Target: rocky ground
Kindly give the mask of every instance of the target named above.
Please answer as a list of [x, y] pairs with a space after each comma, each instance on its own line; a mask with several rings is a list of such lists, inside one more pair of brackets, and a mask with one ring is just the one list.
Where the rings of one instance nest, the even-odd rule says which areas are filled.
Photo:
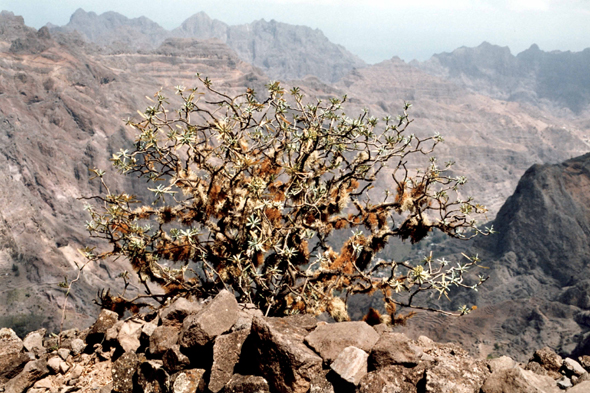
[[537, 350], [527, 363], [518, 363], [507, 356], [485, 360], [476, 360], [457, 344], [439, 344], [424, 336], [414, 340], [384, 324], [371, 326], [362, 321], [334, 323], [320, 322], [311, 315], [299, 315], [280, 318], [266, 318], [260, 311], [238, 303], [230, 292], [222, 291], [214, 298], [202, 303], [181, 298], [155, 311], [122, 319], [112, 311], [102, 310], [96, 322], [85, 331], [69, 330], [55, 336], [45, 337], [45, 330], [31, 332], [22, 340], [9, 328], [0, 329], [0, 389], [6, 393], [118, 392], [122, 393], [143, 392], [282, 392], [287, 393], [322, 392], [394, 392], [497, 393], [560, 392], [580, 393], [590, 391], [590, 356], [581, 355], [577, 361], [570, 358], [563, 359], [548, 348]]

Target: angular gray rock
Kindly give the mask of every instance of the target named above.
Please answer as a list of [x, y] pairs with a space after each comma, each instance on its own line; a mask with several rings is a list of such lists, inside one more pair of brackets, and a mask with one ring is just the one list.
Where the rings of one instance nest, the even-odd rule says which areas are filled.
[[160, 313], [160, 317], [163, 325], [182, 324], [185, 318], [192, 314], [195, 314], [200, 311], [203, 307], [199, 302], [195, 301], [191, 301], [185, 298], [179, 298], [169, 305], [163, 308]]
[[143, 321], [137, 320], [128, 320], [123, 323], [120, 328], [117, 338], [118, 342], [122, 349], [126, 352], [134, 352], [141, 346], [140, 338], [142, 331]]
[[408, 367], [412, 367], [417, 365], [420, 359], [421, 351], [404, 333], [384, 333], [378, 340], [372, 348], [369, 359], [369, 365], [370, 369], [377, 369], [392, 365], [403, 365]]
[[567, 390], [567, 393], [586, 393], [590, 392], [590, 381], [584, 381]]
[[307, 334], [307, 330], [297, 325], [296, 321], [292, 324], [288, 323], [293, 319], [285, 318], [272, 318], [254, 317], [252, 327], [252, 333], [256, 340], [260, 371], [262, 375], [268, 382], [272, 389], [286, 393], [304, 393], [310, 389], [310, 382], [314, 375], [321, 373], [323, 359], [304, 344], [304, 339]]
[[46, 360], [43, 358], [27, 363], [21, 372], [15, 377], [6, 383], [4, 393], [21, 393], [25, 391], [35, 383], [49, 373]]
[[182, 370], [186, 368], [190, 365], [190, 361], [188, 357], [183, 354], [180, 350], [180, 345], [174, 345], [163, 354], [162, 358], [165, 369], [171, 374]]
[[146, 393], [158, 393], [165, 392], [170, 381], [170, 377], [163, 368], [162, 361], [156, 360], [150, 360], [141, 363], [137, 369], [137, 385], [141, 386], [142, 391]]
[[327, 324], [318, 326], [316, 329], [305, 337], [305, 342], [319, 354], [327, 362], [333, 361], [346, 347], [353, 346], [362, 350], [368, 353], [379, 340], [380, 336], [372, 327], [365, 322], [361, 321], [343, 322], [336, 324]]
[[112, 369], [113, 391], [120, 393], [133, 393], [134, 383], [133, 379], [136, 373], [139, 362], [138, 356], [133, 352], [126, 352], [117, 359], [112, 365]]
[[356, 386], [367, 373], [368, 359], [368, 354], [363, 350], [353, 346], [345, 347], [329, 367], [346, 381]]
[[511, 358], [507, 356], [500, 356], [502, 357], [492, 359], [487, 361], [489, 369], [492, 373], [497, 371], [506, 369], [510, 369], [516, 366], [517, 366], [517, 362], [516, 362]]
[[85, 350], [86, 346], [86, 345], [82, 339], [77, 338], [72, 340], [70, 345], [71, 347], [71, 352], [73, 356], [76, 356], [80, 354]]
[[22, 341], [11, 328], [2, 328], [0, 331], [0, 384], [3, 383], [17, 375], [24, 367], [26, 363], [30, 360], [29, 356], [22, 352], [24, 345]]
[[268, 393], [270, 392], [268, 383], [263, 377], [250, 375], [246, 376], [238, 374], [234, 374], [229, 381], [225, 387], [224, 393]]
[[219, 294], [200, 311], [196, 314], [190, 315], [184, 320], [179, 341], [181, 347], [190, 348], [197, 346], [203, 346], [210, 342], [218, 336], [230, 330], [237, 320], [239, 308], [235, 296], [226, 290], [222, 290]]
[[23, 344], [26, 350], [37, 355], [47, 352], [46, 351], [43, 345], [43, 340], [46, 333], [46, 329], [39, 329], [39, 330], [28, 333], [23, 340]]
[[96, 343], [101, 342], [107, 330], [113, 326], [117, 322], [119, 317], [118, 314], [110, 310], [102, 309], [95, 323], [91, 327], [85, 342], [89, 345], [92, 345]]
[[360, 381], [357, 390], [358, 393], [375, 393], [392, 392], [417, 393], [418, 391], [416, 386], [422, 384], [425, 378], [425, 368], [421, 365], [411, 368], [409, 368], [399, 365], [382, 368], [371, 372], [364, 376]]
[[538, 375], [531, 371], [523, 369], [519, 367], [501, 370], [495, 372], [489, 376], [481, 388], [481, 393], [502, 393], [506, 392], [515, 393], [557, 393], [561, 390], [557, 386], [555, 381], [552, 377]]
[[242, 351], [242, 347], [250, 332], [249, 330], [240, 330], [224, 335], [218, 336], [215, 340], [213, 348], [213, 364], [211, 370], [208, 387], [211, 392], [216, 393], [223, 389], [232, 377], [236, 364], [239, 362]]
[[564, 360], [562, 368], [566, 373], [566, 375], [570, 377], [573, 376], [579, 377], [588, 372], [576, 361], [570, 358], [568, 358], [564, 359]]
[[173, 325], [165, 326], [167, 325], [157, 326], [150, 338], [149, 343], [149, 350], [151, 355], [157, 356], [161, 356], [165, 352], [172, 347], [177, 344], [180, 331], [179, 327]]

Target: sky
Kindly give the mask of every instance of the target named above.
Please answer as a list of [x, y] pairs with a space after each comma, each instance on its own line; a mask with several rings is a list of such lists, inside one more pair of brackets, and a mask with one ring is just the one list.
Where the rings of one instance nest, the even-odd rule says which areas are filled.
[[375, 63], [397, 56], [406, 61], [414, 59], [422, 61], [436, 53], [449, 52], [461, 46], [474, 47], [486, 41], [496, 45], [508, 46], [514, 55], [536, 44], [543, 50], [580, 51], [590, 46], [590, 0], [324, 0], [91, 0], [0, 0], [0, 9], [11, 11], [24, 17], [26, 25], [39, 28], [49, 22], [58, 25], [67, 24], [71, 15], [79, 8], [99, 14], [108, 11], [115, 11], [131, 18], [145, 16], [169, 30], [178, 26], [188, 17], [201, 11], [230, 25], [247, 23], [262, 19], [319, 28], [331, 41], [343, 46], [369, 63]]

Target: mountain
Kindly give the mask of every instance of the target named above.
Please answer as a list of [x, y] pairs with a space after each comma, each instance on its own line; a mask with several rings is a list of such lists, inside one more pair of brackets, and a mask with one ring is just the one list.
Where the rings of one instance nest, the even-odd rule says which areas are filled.
[[590, 103], [590, 76], [587, 71], [590, 60], [590, 48], [580, 52], [560, 51], [544, 52], [536, 44], [515, 56], [511, 54], [507, 47], [499, 47], [485, 42], [475, 48], [462, 47], [450, 53], [437, 54], [425, 62], [412, 61], [413, 65], [432, 75], [444, 78], [480, 94], [484, 94], [494, 98], [534, 105], [546, 110], [566, 110], [565, 114], [569, 113], [578, 116], [588, 111]]
[[305, 26], [296, 26], [274, 21], [267, 22], [262, 19], [246, 25], [230, 26], [217, 20], [212, 20], [203, 12], [197, 13], [186, 20], [177, 28], [171, 31], [167, 31], [152, 21], [146, 18], [129, 19], [114, 12], [109, 12], [99, 15], [79, 9], [72, 16], [69, 23], [62, 27], [51, 27], [50, 31], [69, 32], [77, 31], [87, 40], [105, 47], [110, 51], [119, 52], [154, 49], [166, 39], [172, 37], [183, 38], [208, 39], [215, 38], [225, 43], [236, 52], [241, 59], [260, 68], [272, 78], [286, 80], [303, 78], [308, 75], [313, 75], [326, 82], [333, 82], [339, 79], [353, 69], [365, 66], [363, 61], [349, 52], [344, 48], [329, 41], [319, 29], [314, 30]]

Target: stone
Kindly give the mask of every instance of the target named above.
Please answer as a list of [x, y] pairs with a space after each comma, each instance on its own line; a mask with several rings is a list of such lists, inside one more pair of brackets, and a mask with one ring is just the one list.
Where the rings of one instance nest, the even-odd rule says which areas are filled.
[[254, 336], [259, 364], [259, 371], [268, 382], [272, 390], [291, 393], [304, 393], [310, 389], [310, 381], [317, 374], [321, 373], [323, 359], [304, 344], [304, 339], [307, 334], [307, 330], [298, 325], [289, 323], [290, 318], [273, 318], [253, 317], [252, 332]]
[[151, 361], [146, 361], [140, 364], [137, 370], [137, 385], [141, 386], [141, 391], [145, 393], [161, 393], [166, 392], [170, 377], [163, 367], [162, 361], [156, 360], [149, 360]]
[[112, 365], [112, 369], [113, 391], [120, 393], [133, 393], [133, 379], [136, 373], [139, 362], [138, 356], [133, 352], [126, 352], [117, 359]]
[[[337, 391], [334, 386], [330, 380], [328, 380], [328, 375], [334, 371], [330, 370], [327, 370], [323, 369], [321, 373], [315, 374], [312, 377], [310, 381], [310, 393], [334, 393]], [[353, 385], [349, 385], [345, 387], [348, 388], [353, 387]], [[335, 378], [329, 378], [333, 380]], [[343, 390], [348, 390], [346, 389], [340, 389]], [[347, 384], [346, 382], [343, 383]]]
[[67, 360], [70, 355], [70, 350], [65, 348], [61, 348], [57, 350], [57, 354], [65, 361]]
[[30, 360], [29, 356], [22, 352], [24, 346], [23, 342], [12, 329], [6, 328], [2, 328], [0, 331], [0, 384], [4, 383], [18, 374], [22, 371], [26, 363]]
[[183, 322], [179, 343], [184, 348], [191, 348], [197, 346], [203, 346], [210, 342], [218, 336], [230, 330], [236, 322], [238, 314], [238, 304], [233, 294], [226, 290], [221, 290], [219, 294], [200, 311], [196, 314], [189, 315]]
[[43, 340], [46, 333], [46, 329], [39, 329], [39, 330], [28, 333], [23, 340], [23, 344], [25, 349], [30, 352], [35, 353], [33, 354], [39, 355], [46, 352], [46, 350], [43, 345]]
[[63, 348], [70, 349], [71, 347], [71, 343], [74, 339], [78, 338], [79, 330], [76, 328], [72, 328], [74, 329], [69, 329], [61, 332], [58, 339], [56, 343], [59, 347], [59, 348]]
[[380, 324], [371, 327], [380, 335], [383, 335], [381, 334], [392, 332], [392, 327], [384, 323], [380, 323]]
[[228, 382], [225, 388], [224, 393], [270, 393], [268, 382], [264, 378], [260, 376], [254, 376], [250, 375], [246, 376], [238, 374], [234, 374]]
[[368, 358], [368, 354], [363, 350], [350, 345], [344, 349], [332, 363], [329, 367], [335, 372], [344, 380], [356, 386], [367, 373]]
[[573, 386], [573, 384], [571, 380], [567, 377], [565, 376], [556, 381], [557, 386], [561, 389], [564, 390], [569, 388]]
[[570, 358], [565, 358], [563, 364], [562, 369], [565, 371], [567, 376], [570, 377], [574, 376], [579, 377], [588, 372], [576, 361]]
[[202, 369], [191, 369], [189, 370], [185, 370], [178, 373], [173, 376], [173, 382], [171, 392], [174, 393], [185, 393], [204, 392], [206, 388], [206, 384], [205, 382], [204, 375], [206, 371]]
[[586, 355], [583, 355], [578, 358], [579, 363], [584, 367], [587, 371], [590, 370], [590, 356]]
[[145, 323], [142, 328], [142, 335], [149, 338], [153, 333], [158, 326], [157, 323], [149, 322], [150, 323]]
[[72, 340], [70, 344], [71, 348], [71, 352], [73, 356], [76, 356], [80, 354], [85, 350], [86, 346], [86, 345], [82, 339], [77, 338]]
[[40, 359], [28, 362], [19, 374], [6, 383], [4, 393], [21, 393], [25, 391], [37, 381], [46, 376], [49, 372], [46, 360], [42, 358]]
[[149, 340], [149, 351], [151, 355], [156, 356], [161, 356], [162, 354], [173, 346], [177, 344], [179, 335], [179, 328], [174, 325], [163, 325], [157, 327], [154, 331]]
[[423, 385], [425, 377], [425, 369], [423, 365], [411, 368], [407, 368], [400, 365], [395, 365], [382, 368], [371, 372], [365, 375], [360, 381], [357, 390], [360, 393], [374, 393], [391, 392], [418, 393], [417, 386]]
[[109, 310], [102, 309], [96, 321], [90, 329], [86, 338], [86, 344], [91, 345], [101, 342], [103, 339], [107, 330], [113, 326], [117, 322], [119, 317], [117, 313]]
[[496, 371], [513, 368], [513, 367], [517, 366], [517, 362], [515, 361], [511, 358], [507, 356], [500, 356], [502, 357], [492, 359], [487, 361], [488, 367], [492, 373]]
[[180, 345], [174, 345], [164, 353], [162, 357], [164, 368], [170, 373], [174, 373], [183, 369], [187, 368], [190, 364], [189, 358], [180, 351]]
[[491, 374], [487, 379], [481, 388], [481, 393], [501, 393], [505, 392], [516, 393], [556, 393], [560, 391], [552, 377], [539, 375], [529, 370], [524, 370], [519, 367], [513, 367], [515, 368], [499, 370]]
[[385, 333], [380, 337], [371, 350], [369, 361], [369, 366], [371, 370], [393, 365], [403, 365], [407, 367], [412, 367], [418, 364], [421, 353], [420, 349], [403, 333]]
[[171, 325], [176, 324], [181, 325], [186, 317], [190, 315], [198, 313], [203, 307], [199, 302], [195, 301], [191, 301], [185, 298], [181, 297], [169, 305], [163, 308], [160, 312], [160, 317], [162, 321], [162, 325]]
[[117, 340], [122, 349], [126, 352], [135, 352], [141, 345], [140, 338], [143, 326], [143, 322], [136, 320], [128, 320], [122, 324], [117, 337]]
[[353, 346], [369, 353], [373, 347], [380, 339], [380, 335], [369, 325], [365, 322], [361, 321], [354, 322], [344, 322], [319, 326], [312, 332], [305, 337], [305, 342], [319, 354], [323, 360], [329, 363], [336, 359], [339, 355], [346, 347]]
[[429, 351], [430, 355], [436, 358], [435, 363], [426, 365], [424, 386], [425, 392], [456, 393], [478, 392], [481, 387], [490, 374], [489, 370], [485, 361], [481, 360], [475, 360], [468, 355], [468, 353], [456, 344], [435, 344]]
[[63, 361], [63, 360], [56, 356], [52, 357], [47, 361], [47, 367], [54, 373], [59, 373], [60, 371], [60, 365]]
[[216, 393], [223, 389], [232, 377], [236, 364], [239, 362], [242, 351], [242, 347], [250, 332], [249, 330], [240, 330], [224, 335], [218, 336], [215, 340], [213, 348], [213, 363], [209, 380], [208, 388], [211, 392]]
[[70, 377], [71, 379], [75, 379], [79, 378], [82, 374], [84, 370], [84, 367], [80, 364], [75, 364], [72, 369], [70, 373]]
[[572, 387], [567, 390], [567, 393], [586, 393], [590, 392], [590, 381], [584, 381]]
[[117, 321], [114, 325], [107, 329], [106, 333], [105, 331], [104, 341], [108, 343], [116, 341], [118, 338], [119, 332], [121, 328], [124, 323], [124, 321]]
[[61, 374], [66, 374], [70, 368], [70, 365], [66, 362], [62, 360], [59, 365], [59, 370]]
[[258, 309], [252, 308], [241, 308], [238, 313], [238, 317], [232, 329], [232, 331], [246, 330], [250, 331], [252, 323], [254, 316], [258, 316], [262, 317], [263, 316], [262, 312]]
[[558, 373], [563, 363], [563, 359], [558, 355], [549, 347], [545, 347], [536, 351], [530, 361], [533, 361], [538, 363], [546, 370], [551, 372]]

